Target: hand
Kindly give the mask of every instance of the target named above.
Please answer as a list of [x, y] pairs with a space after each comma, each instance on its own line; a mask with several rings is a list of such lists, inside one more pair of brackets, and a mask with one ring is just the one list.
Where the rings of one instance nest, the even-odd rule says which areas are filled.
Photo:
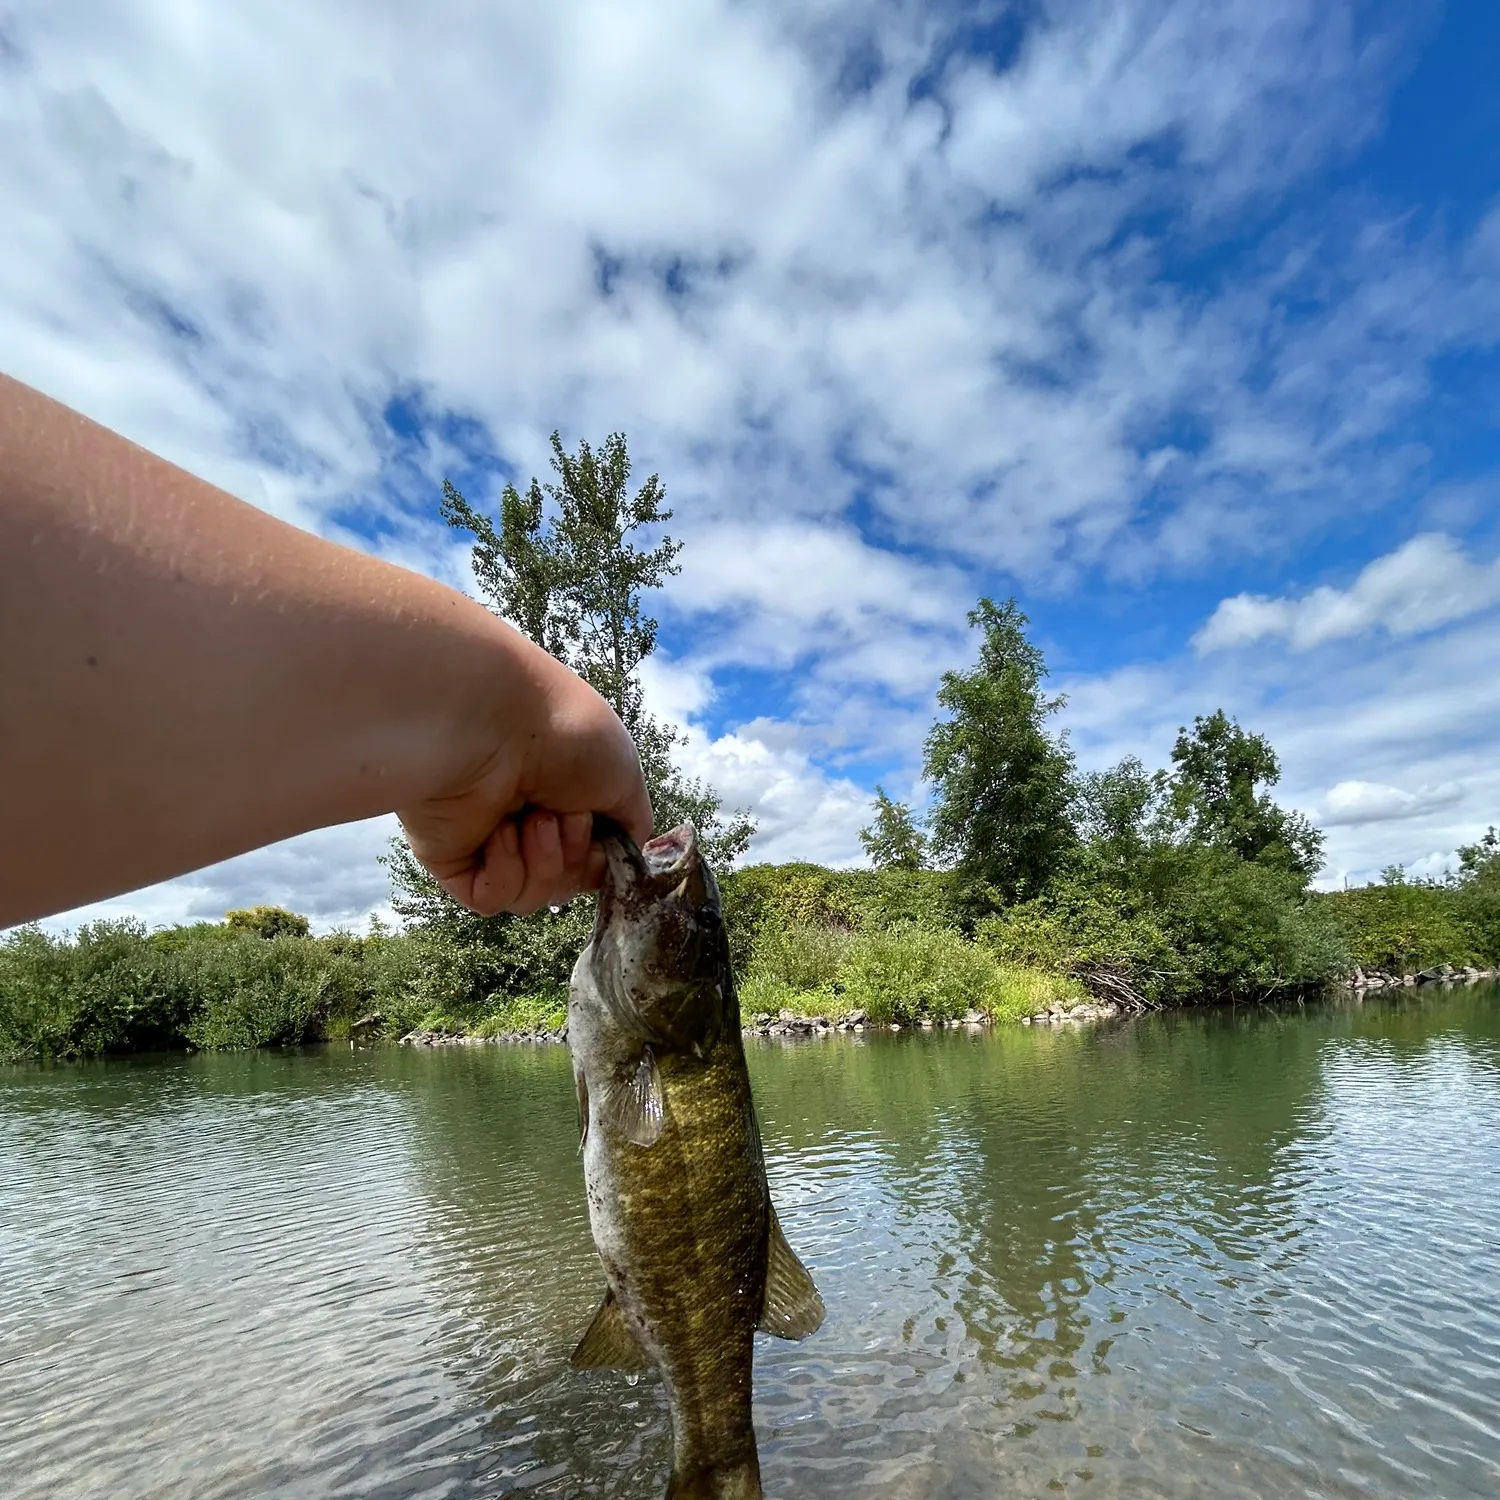
[[537, 650], [535, 712], [523, 712], [515, 699], [496, 706], [496, 723], [447, 790], [399, 814], [416, 857], [459, 902], [482, 914], [529, 913], [600, 885], [605, 867], [603, 850], [591, 840], [595, 813], [615, 818], [641, 843], [651, 836], [652, 813], [634, 746], [620, 719], [586, 683]]

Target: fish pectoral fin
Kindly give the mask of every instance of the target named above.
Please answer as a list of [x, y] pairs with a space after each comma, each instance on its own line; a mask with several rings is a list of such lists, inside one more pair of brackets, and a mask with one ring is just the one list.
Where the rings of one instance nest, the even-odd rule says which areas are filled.
[[764, 1303], [758, 1330], [784, 1339], [796, 1341], [806, 1338], [820, 1327], [824, 1316], [824, 1305], [809, 1273], [788, 1244], [782, 1232], [773, 1207], [770, 1211], [769, 1241]]
[[575, 1076], [579, 1117], [579, 1129], [580, 1133], [579, 1150], [581, 1151], [587, 1140], [589, 1119], [589, 1094], [586, 1075], [580, 1069]]
[[607, 1108], [613, 1125], [620, 1135], [638, 1146], [649, 1147], [660, 1137], [665, 1124], [665, 1101], [659, 1069], [651, 1051], [646, 1049], [635, 1073], [628, 1083], [615, 1086], [609, 1094]]
[[611, 1288], [607, 1292], [590, 1325], [571, 1356], [570, 1363], [574, 1369], [616, 1369], [632, 1373], [647, 1370], [649, 1363]]

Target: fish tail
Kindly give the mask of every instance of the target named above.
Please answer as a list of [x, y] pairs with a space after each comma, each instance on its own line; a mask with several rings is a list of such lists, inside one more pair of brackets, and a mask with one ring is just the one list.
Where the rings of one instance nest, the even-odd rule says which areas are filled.
[[668, 1482], [665, 1500], [763, 1500], [757, 1459], [753, 1456], [746, 1461], [684, 1470], [675, 1467]]

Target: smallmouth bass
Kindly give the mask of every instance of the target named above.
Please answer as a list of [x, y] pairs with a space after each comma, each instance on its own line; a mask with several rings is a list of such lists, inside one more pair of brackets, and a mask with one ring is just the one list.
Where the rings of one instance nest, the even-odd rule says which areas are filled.
[[608, 864], [593, 932], [573, 971], [568, 1016], [591, 1228], [608, 1284], [604, 1299], [572, 1358], [574, 1368], [658, 1369], [664, 1382], [671, 1418], [674, 1455], [667, 1500], [757, 1500], [762, 1494], [751, 1410], [752, 1341], [756, 1330], [801, 1340], [819, 1328], [825, 1310], [810, 1276], [783, 1238], [770, 1198], [742, 1042], [740, 1017], [717, 885], [688, 824], [638, 847], [622, 830], [600, 826]]

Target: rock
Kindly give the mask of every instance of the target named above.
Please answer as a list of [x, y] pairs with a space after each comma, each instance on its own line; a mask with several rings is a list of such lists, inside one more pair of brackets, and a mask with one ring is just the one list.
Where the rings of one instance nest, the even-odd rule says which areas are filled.
[[827, 1029], [831, 1026], [829, 1020], [823, 1016], [817, 1016], [811, 1019], [811, 1024], [814, 1029]]
[[350, 1030], [351, 1036], [379, 1025], [384, 1018], [378, 1011], [366, 1015], [351, 1023]]
[[978, 1009], [972, 1008], [966, 1011], [962, 1019], [963, 1023], [967, 1025], [974, 1025], [983, 1024], [987, 1019], [986, 1014]]
[[1419, 971], [1415, 976], [1411, 976], [1416, 984], [1427, 984], [1440, 982], [1447, 977], [1446, 966], [1439, 968], [1430, 968]]
[[902, 1029], [899, 1023], [893, 1022], [889, 1024], [889, 1030], [892, 1032], [898, 1032]]
[[789, 1009], [784, 1008], [780, 1010], [778, 1018], [782, 1023], [790, 1023], [797, 1019], [794, 1013]]
[[848, 1015], [847, 1020], [850, 1025], [858, 1025], [864, 1022], [867, 1018], [866, 1010], [861, 1009], [856, 1009]]
[[768, 1013], [761, 1012], [756, 1014], [753, 1018], [752, 1025], [756, 1027], [762, 1027], [767, 1025], [772, 1021], [773, 1017]]

